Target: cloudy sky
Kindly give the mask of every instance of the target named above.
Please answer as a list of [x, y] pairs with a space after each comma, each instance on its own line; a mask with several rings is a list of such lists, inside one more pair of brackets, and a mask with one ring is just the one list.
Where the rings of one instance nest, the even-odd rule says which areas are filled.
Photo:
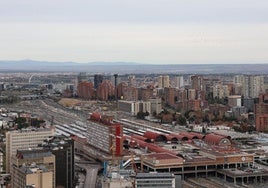
[[190, 63], [194, 64], [207, 63], [268, 63], [268, 0], [263, 0], [0, 0], [0, 60], [14, 60], [27, 59], [51, 61], [72, 61], [84, 63], [86, 62], [103, 61], [111, 62], [122, 61], [157, 64], [181, 64]]

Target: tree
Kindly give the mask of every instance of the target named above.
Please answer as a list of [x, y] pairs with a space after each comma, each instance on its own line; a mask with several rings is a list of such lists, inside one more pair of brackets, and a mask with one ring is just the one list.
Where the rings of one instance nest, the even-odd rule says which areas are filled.
[[202, 129], [202, 133], [205, 134], [206, 133], [206, 129], [203, 125]]
[[29, 127], [29, 124], [27, 122], [25, 117], [19, 117], [15, 119], [15, 123], [17, 124], [18, 129], [20, 129], [24, 128]]
[[177, 123], [180, 125], [186, 125], [186, 121], [187, 122], [185, 117], [183, 116], [179, 116], [177, 119]]
[[137, 114], [137, 118], [140, 119], [145, 119], [146, 113], [141, 111], [140, 110]]
[[40, 128], [41, 124], [45, 123], [45, 121], [43, 120], [35, 119], [35, 118], [31, 120], [31, 126], [35, 127]]

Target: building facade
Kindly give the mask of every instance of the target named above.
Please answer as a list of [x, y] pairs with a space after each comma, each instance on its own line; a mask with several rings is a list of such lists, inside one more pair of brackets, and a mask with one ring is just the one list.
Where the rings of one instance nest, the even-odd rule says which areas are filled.
[[53, 155], [55, 155], [55, 159], [56, 165], [55, 169], [56, 171], [56, 187], [61, 186], [67, 188], [73, 188], [74, 186], [74, 171], [75, 173], [74, 166], [74, 141], [70, 138], [62, 135], [60, 136], [55, 136], [50, 139], [46, 140], [42, 145], [43, 148], [48, 150], [52, 152]]
[[55, 188], [55, 165], [56, 167], [55, 160], [55, 155], [53, 155], [51, 151], [38, 148], [39, 149], [23, 150], [18, 150], [16, 155], [12, 155], [12, 161], [11, 159], [12, 166], [12, 170], [11, 183], [12, 187], [18, 187], [18, 183], [17, 180], [20, 173], [20, 168], [28, 164], [33, 164], [41, 166], [43, 166], [48, 170], [46, 171], [52, 172], [52, 187]]
[[175, 177], [173, 174], [167, 173], [138, 173], [136, 176], [135, 184], [135, 188], [146, 188], [150, 187], [165, 188], [175, 188]]
[[6, 134], [6, 172], [10, 174], [11, 164], [11, 159], [12, 155], [16, 155], [17, 150], [21, 149], [21, 150], [37, 148], [39, 144], [42, 144], [44, 139], [45, 140], [54, 135], [54, 130], [52, 129], [23, 129], [25, 130], [9, 131]]
[[264, 94], [260, 94], [259, 97], [259, 103], [257, 104], [255, 104], [255, 111], [254, 109], [255, 114], [255, 118], [256, 130], [260, 132], [268, 132], [268, 93]]
[[103, 75], [99, 74], [95, 74], [97, 75], [94, 75], [94, 87], [96, 90], [103, 81]]
[[159, 76], [158, 79], [158, 86], [159, 88], [163, 88], [170, 87], [170, 81], [169, 76], [165, 75], [166, 76]]
[[53, 188], [53, 172], [50, 171], [44, 166], [32, 164], [28, 165], [26, 165], [19, 167], [14, 168], [14, 186], [12, 187], [17, 188], [25, 188], [29, 187], [40, 188]]
[[88, 123], [87, 138], [88, 144], [106, 153], [111, 154], [118, 155], [118, 156], [122, 155], [123, 149], [123, 140], [122, 142], [123, 131], [122, 124], [113, 122], [113, 117], [103, 116], [97, 113], [93, 113], [90, 117], [90, 119]]

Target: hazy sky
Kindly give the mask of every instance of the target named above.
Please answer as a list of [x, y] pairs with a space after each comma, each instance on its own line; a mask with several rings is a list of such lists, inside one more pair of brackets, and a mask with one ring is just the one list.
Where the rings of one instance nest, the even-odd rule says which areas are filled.
[[168, 63], [172, 64], [197, 63], [268, 63], [268, 0], [0, 0], [0, 60], [10, 60], [29, 59], [51, 61], [73, 61], [78, 62], [109, 61], [122, 61], [159, 64]]

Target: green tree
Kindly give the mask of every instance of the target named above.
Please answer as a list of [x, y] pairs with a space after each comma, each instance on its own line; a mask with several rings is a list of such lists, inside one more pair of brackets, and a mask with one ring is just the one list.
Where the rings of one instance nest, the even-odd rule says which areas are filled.
[[30, 126], [29, 125], [26, 120], [27, 119], [23, 117], [19, 117], [15, 119], [15, 122], [18, 128], [19, 129], [25, 128]]

